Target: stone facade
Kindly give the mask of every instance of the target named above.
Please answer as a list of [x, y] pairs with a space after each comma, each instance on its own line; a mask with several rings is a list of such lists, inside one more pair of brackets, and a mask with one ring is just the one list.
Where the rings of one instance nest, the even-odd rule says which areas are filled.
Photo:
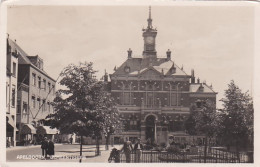
[[188, 117], [190, 112], [190, 106], [199, 100], [206, 99], [216, 104], [216, 92], [213, 91], [212, 86], [209, 86], [205, 83], [200, 83], [199, 78], [196, 83], [193, 69], [189, 75], [171, 59], [171, 51], [167, 50], [164, 58], [157, 58], [156, 43], [157, 30], [152, 25], [151, 11], [149, 11], [148, 25], [146, 29], [143, 29], [144, 49], [142, 58], [136, 58], [132, 56], [132, 50], [129, 49], [126, 61], [110, 75], [111, 94], [118, 104], [118, 109], [122, 119], [123, 129], [117, 131], [117, 133], [111, 139], [116, 143], [120, 143], [127, 137], [133, 140], [140, 138], [144, 142], [148, 140], [158, 144], [167, 144], [169, 136], [174, 136], [175, 140], [183, 142], [190, 140], [190, 136], [185, 133], [184, 122]]

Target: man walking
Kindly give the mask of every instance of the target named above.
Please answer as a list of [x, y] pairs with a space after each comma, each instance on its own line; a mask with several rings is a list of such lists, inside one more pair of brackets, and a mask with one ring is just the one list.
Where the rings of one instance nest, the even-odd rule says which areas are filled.
[[47, 154], [48, 144], [47, 137], [44, 137], [43, 141], [41, 142], [42, 156], [45, 158], [47, 158]]
[[138, 142], [134, 145], [135, 157], [135, 162], [139, 162], [138, 163], [140, 162], [141, 154], [141, 150], [143, 150], [143, 144], [141, 144], [141, 141], [139, 137], [137, 141]]
[[48, 141], [48, 146], [47, 153], [50, 157], [51, 160], [52, 158], [52, 157], [54, 154], [54, 144], [50, 138]]
[[130, 163], [131, 159], [131, 152], [133, 149], [131, 141], [128, 140], [128, 138], [126, 138], [126, 142], [125, 140], [122, 150], [121, 148], [121, 152], [123, 150], [125, 154], [126, 159], [126, 163]]

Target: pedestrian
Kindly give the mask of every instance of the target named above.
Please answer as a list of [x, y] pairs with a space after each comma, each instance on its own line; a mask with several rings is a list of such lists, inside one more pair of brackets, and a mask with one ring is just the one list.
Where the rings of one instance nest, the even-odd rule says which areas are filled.
[[122, 152], [122, 149], [124, 153], [126, 158], [126, 163], [130, 163], [131, 159], [131, 152], [133, 149], [131, 141], [128, 140], [128, 138], [126, 138], [126, 141], [125, 141], [123, 146], [121, 150]]
[[135, 156], [135, 162], [138, 162], [139, 164], [141, 156], [141, 152], [143, 149], [143, 144], [141, 142], [140, 138], [138, 138], [137, 142], [134, 146]]
[[120, 150], [118, 150], [115, 148], [113, 148], [108, 159], [109, 164], [110, 163], [114, 160], [115, 163], [120, 163]]
[[54, 144], [52, 140], [50, 138], [48, 141], [48, 146], [47, 153], [50, 157], [51, 160], [52, 158], [52, 157], [54, 154]]
[[170, 138], [170, 143], [169, 141], [170, 145], [171, 146], [176, 146], [177, 144], [174, 140], [174, 136], [170, 136], [169, 140]]
[[70, 136], [70, 144], [72, 144], [73, 140], [72, 136], [71, 138]]
[[47, 154], [48, 144], [47, 137], [45, 137], [42, 141], [41, 143], [42, 155], [44, 158], [47, 158]]

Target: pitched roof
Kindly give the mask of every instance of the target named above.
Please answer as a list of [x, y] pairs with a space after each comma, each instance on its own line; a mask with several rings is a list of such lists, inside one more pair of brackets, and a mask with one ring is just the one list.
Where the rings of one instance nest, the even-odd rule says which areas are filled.
[[[190, 84], [190, 88], [189, 91], [193, 93], [197, 93], [195, 92], [201, 93], [199, 92], [204, 93], [215, 93], [217, 92], [213, 91], [213, 89], [205, 83], [193, 83], [195, 84]], [[199, 89], [202, 85], [203, 89]]]
[[[176, 75], [184, 75], [184, 76], [188, 75], [171, 60], [169, 60], [166, 58], [129, 58], [118, 68], [115, 71], [112, 75], [137, 75], [151, 68], [151, 67], [158, 72], [161, 73], [163, 72], [164, 75]], [[130, 69], [130, 71], [129, 72], [125, 72], [125, 67], [129, 67]], [[175, 68], [175, 72], [173, 73], [170, 72], [170, 71], [173, 67]]]
[[42, 73], [47, 76], [54, 81], [56, 81], [48, 75], [45, 71], [37, 67], [32, 63], [28, 57], [30, 57], [24, 50], [20, 48], [20, 46], [16, 44], [17, 43], [8, 38], [7, 41], [8, 39], [8, 43], [11, 47], [11, 50], [12, 52], [16, 50], [17, 51], [20, 53], [18, 57], [18, 64], [26, 64], [30, 65]]

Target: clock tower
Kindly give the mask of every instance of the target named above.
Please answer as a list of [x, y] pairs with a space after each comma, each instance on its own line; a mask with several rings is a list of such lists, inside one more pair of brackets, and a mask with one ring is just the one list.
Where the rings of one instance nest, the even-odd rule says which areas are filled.
[[143, 55], [144, 58], [155, 58], [157, 57], [156, 52], [155, 46], [156, 46], [155, 44], [157, 32], [157, 30], [153, 28], [152, 24], [151, 11], [151, 7], [149, 7], [149, 18], [147, 19], [148, 23], [148, 25], [146, 29], [143, 29], [144, 48]]

